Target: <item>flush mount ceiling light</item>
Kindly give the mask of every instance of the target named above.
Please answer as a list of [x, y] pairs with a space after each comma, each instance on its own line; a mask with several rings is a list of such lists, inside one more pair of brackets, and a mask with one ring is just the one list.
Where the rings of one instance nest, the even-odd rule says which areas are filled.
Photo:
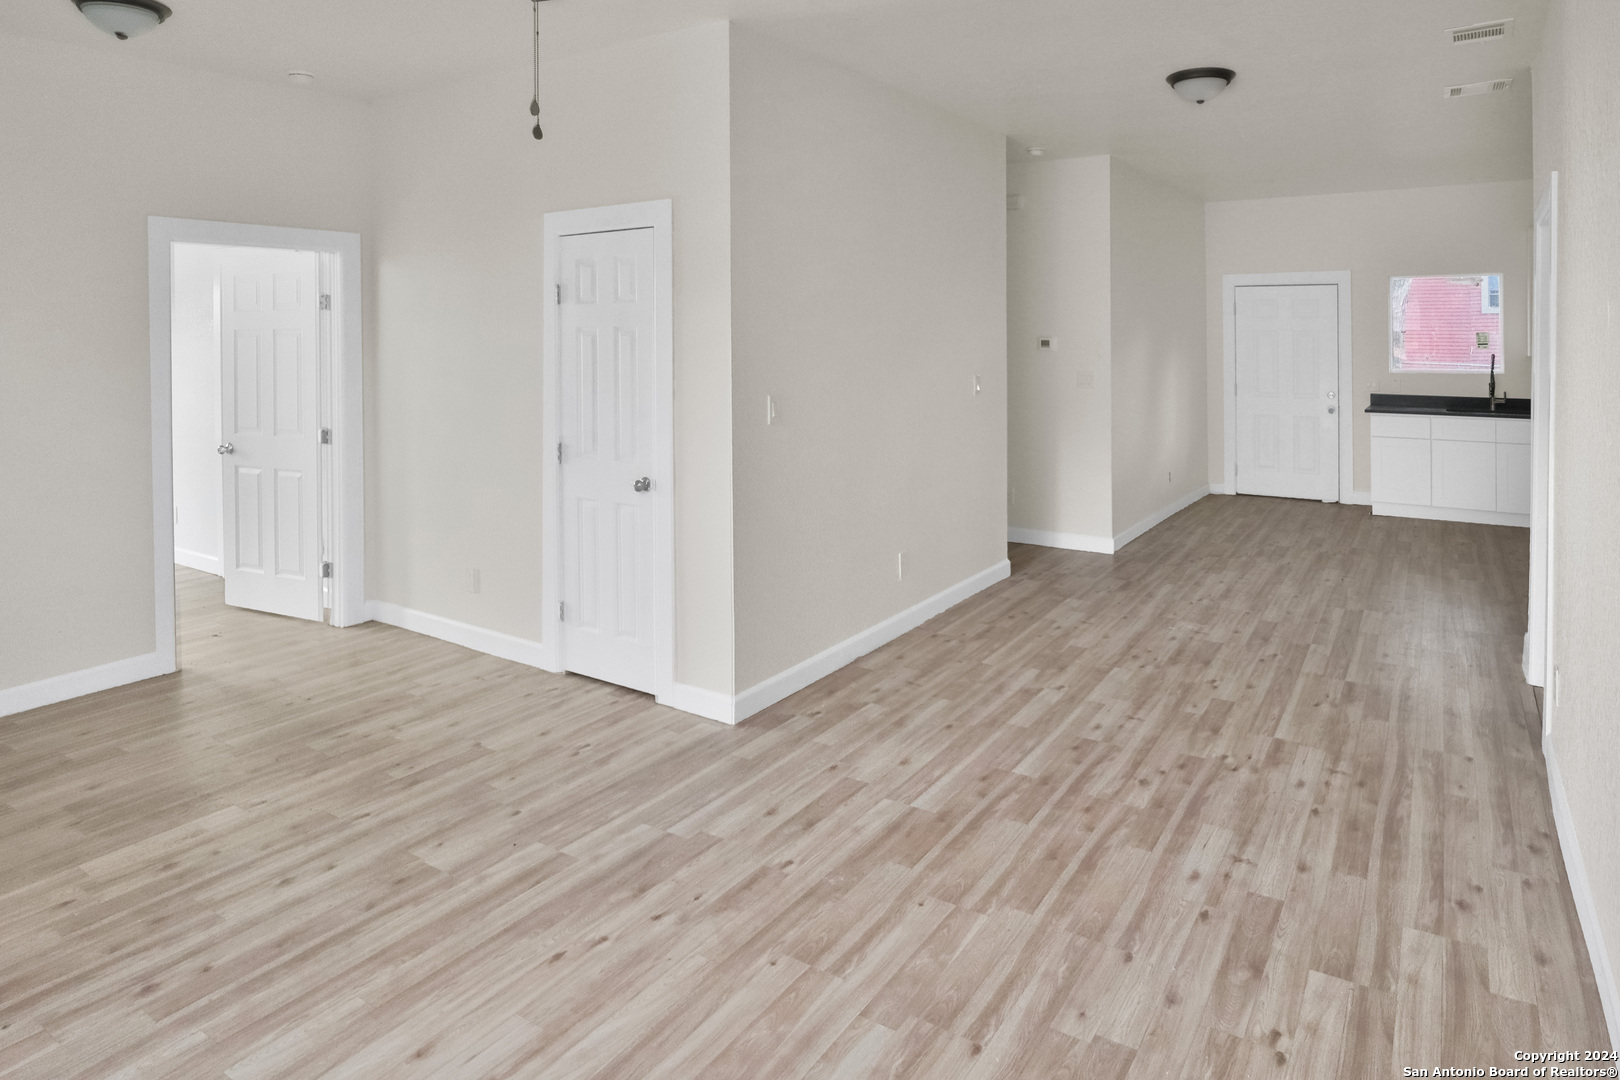
[[1026, 149], [1026, 155], [1033, 157], [1042, 157], [1047, 153], [1046, 148], [1042, 146], [1031, 146]]
[[128, 40], [153, 29], [173, 15], [171, 9], [156, 0], [73, 0], [79, 10], [93, 25], [120, 40]]
[[1221, 93], [1235, 79], [1235, 72], [1230, 69], [1214, 67], [1202, 67], [1180, 70], [1169, 75], [1165, 81], [1183, 98], [1195, 104], [1202, 104]]

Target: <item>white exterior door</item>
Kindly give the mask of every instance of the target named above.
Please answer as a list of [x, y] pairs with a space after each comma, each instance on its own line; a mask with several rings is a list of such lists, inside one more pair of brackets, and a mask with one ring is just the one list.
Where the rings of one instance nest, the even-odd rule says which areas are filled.
[[266, 249], [234, 249], [222, 267], [220, 281], [223, 520], [223, 564], [226, 604], [314, 620], [323, 618], [318, 478], [321, 374], [319, 260], [317, 253]]
[[1339, 500], [1338, 301], [1336, 285], [1242, 286], [1236, 288], [1235, 424], [1237, 493], [1335, 501]]
[[563, 236], [560, 247], [560, 310], [562, 613], [564, 663], [568, 670], [646, 692], [654, 689], [654, 488], [670, 481], [656, 472], [652, 228]]

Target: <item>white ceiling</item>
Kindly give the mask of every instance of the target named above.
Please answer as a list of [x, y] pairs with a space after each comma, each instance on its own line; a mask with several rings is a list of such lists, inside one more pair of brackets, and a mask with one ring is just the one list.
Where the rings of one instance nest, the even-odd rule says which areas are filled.
[[[1112, 152], [1205, 198], [1222, 199], [1514, 179], [1530, 176], [1530, 61], [1547, 0], [549, 0], [542, 8], [545, 56], [563, 56], [716, 18], [727, 18], [951, 109], [1007, 135], [1014, 159], [1032, 142], [1049, 148], [1048, 158]], [[159, 31], [119, 44], [89, 26], [68, 0], [8, 0], [0, 9], [0, 31], [143, 55], [168, 62], [277, 81], [291, 68], [314, 71], [322, 90], [374, 100], [484, 70], [527, 63], [530, 0], [169, 0], [176, 16]], [[1182, 101], [1163, 82], [1172, 69], [1206, 65], [1230, 66], [1239, 74], [1230, 91], [1201, 108]], [[1516, 19], [1511, 38], [1453, 47], [1445, 29], [1504, 17]], [[1441, 87], [1510, 75], [1517, 79], [1509, 92], [1445, 101]]]

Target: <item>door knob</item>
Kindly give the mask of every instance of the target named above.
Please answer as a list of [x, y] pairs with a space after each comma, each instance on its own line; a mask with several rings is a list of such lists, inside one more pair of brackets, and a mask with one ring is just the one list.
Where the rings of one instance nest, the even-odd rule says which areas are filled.
[[1329, 406], [1326, 411], [1330, 414], [1335, 414], [1336, 410], [1334, 406]]
[[635, 481], [633, 487], [636, 492], [646, 492], [650, 490], [651, 482], [649, 477], [644, 477]]
[[230, 443], [226, 443], [217, 447], [217, 452], [221, 455], [232, 454], [234, 451], [234, 446]]

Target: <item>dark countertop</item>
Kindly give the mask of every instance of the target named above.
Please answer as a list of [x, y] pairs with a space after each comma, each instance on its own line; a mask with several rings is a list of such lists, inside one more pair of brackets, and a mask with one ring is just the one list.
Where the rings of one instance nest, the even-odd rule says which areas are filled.
[[1370, 395], [1370, 404], [1364, 411], [1370, 413], [1479, 416], [1499, 418], [1529, 418], [1531, 414], [1531, 399], [1511, 398], [1498, 402], [1495, 411], [1491, 410], [1488, 397], [1456, 397], [1408, 394], [1374, 394]]

